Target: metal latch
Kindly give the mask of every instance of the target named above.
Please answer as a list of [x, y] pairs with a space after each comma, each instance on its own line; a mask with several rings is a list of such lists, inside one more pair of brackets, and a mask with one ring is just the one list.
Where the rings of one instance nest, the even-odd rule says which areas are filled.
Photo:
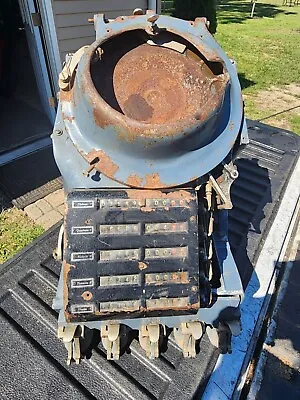
[[89, 46], [82, 46], [76, 53], [72, 54], [66, 62], [63, 68], [63, 69], [59, 75], [59, 86], [61, 90], [66, 91], [70, 90], [72, 88], [76, 70], [78, 64], [82, 56]]

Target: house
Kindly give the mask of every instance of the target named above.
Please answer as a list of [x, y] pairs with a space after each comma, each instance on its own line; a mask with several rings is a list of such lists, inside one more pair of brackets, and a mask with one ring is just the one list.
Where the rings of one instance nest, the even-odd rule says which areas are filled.
[[50, 136], [55, 119], [57, 103], [56, 94], [58, 90], [58, 75], [61, 70], [66, 54], [74, 52], [84, 45], [92, 43], [95, 39], [94, 26], [87, 21], [95, 14], [104, 13], [109, 19], [122, 15], [130, 15], [135, 8], [160, 10], [162, 0], [1, 0], [0, 9], [0, 157], [0, 166], [50, 145]]

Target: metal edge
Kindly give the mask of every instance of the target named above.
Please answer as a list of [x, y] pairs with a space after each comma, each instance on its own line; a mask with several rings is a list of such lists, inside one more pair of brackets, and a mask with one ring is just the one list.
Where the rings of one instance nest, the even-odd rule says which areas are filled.
[[39, 139], [9, 151], [5, 152], [2, 154], [0, 154], [0, 167], [5, 165], [36, 152], [37, 152], [51, 146], [52, 144], [50, 136], [51, 131], [50, 133], [49, 131], [49, 136]]
[[262, 317], [263, 307], [266, 297], [272, 295], [269, 291], [275, 268], [276, 263], [280, 255], [292, 222], [295, 210], [300, 194], [299, 184], [300, 178], [300, 160], [299, 157], [297, 163], [291, 176], [279, 207], [278, 211], [257, 261], [256, 266], [246, 290], [244, 300], [241, 305], [242, 323], [243, 330], [240, 336], [233, 339], [233, 355], [220, 355], [204, 392], [202, 400], [225, 400], [234, 398], [238, 399], [247, 374], [240, 375], [246, 360], [251, 358], [256, 339], [255, 330], [258, 319]]
[[[282, 256], [280, 263], [285, 261], [285, 257], [287, 256], [288, 260], [277, 290], [275, 287], [275, 303], [271, 307], [270, 323], [266, 333], [264, 339], [254, 372], [249, 388], [249, 392], [247, 396], [249, 400], [255, 400], [260, 389], [263, 379], [263, 372], [267, 359], [269, 353], [265, 346], [273, 339], [276, 330], [277, 324], [275, 320], [277, 316], [279, 309], [287, 290], [290, 274], [296, 261], [296, 257], [300, 241], [300, 227], [299, 223], [300, 219], [300, 198], [297, 205], [297, 209], [294, 216], [294, 220], [291, 224], [290, 231], [290, 235], [288, 235], [286, 242], [287, 242], [286, 251]], [[249, 371], [249, 367], [245, 373], [246, 375]]]

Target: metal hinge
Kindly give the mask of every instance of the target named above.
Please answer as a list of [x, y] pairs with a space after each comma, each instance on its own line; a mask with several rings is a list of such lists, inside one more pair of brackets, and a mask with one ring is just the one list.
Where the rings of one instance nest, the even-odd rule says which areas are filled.
[[41, 14], [37, 12], [38, 13], [32, 13], [31, 15], [32, 21], [34, 26], [38, 27], [42, 26], [42, 23]]

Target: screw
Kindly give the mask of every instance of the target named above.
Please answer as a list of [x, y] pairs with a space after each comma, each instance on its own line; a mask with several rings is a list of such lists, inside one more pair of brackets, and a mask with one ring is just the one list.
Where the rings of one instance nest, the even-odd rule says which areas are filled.
[[63, 133], [63, 131], [59, 129], [58, 129], [54, 131], [54, 134], [58, 135], [56, 136], [61, 136]]
[[232, 171], [231, 171], [230, 175], [232, 179], [237, 179], [239, 175], [238, 171], [234, 170]]

